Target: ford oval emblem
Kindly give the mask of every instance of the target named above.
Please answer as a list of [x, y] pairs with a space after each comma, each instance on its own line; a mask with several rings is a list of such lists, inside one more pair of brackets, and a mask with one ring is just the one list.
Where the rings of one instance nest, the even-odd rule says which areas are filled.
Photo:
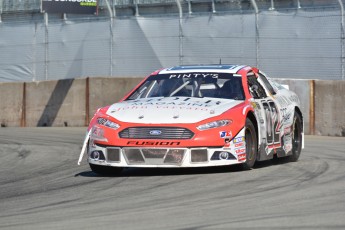
[[161, 135], [162, 133], [162, 131], [160, 130], [152, 130], [148, 133], [150, 133], [150, 135]]

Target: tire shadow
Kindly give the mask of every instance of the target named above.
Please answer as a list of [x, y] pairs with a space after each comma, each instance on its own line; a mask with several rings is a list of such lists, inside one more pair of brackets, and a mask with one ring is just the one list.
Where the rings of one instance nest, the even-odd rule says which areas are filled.
[[79, 176], [84, 177], [136, 177], [169, 176], [189, 175], [208, 174], [233, 173], [243, 171], [241, 165], [231, 165], [229, 166], [221, 166], [209, 167], [187, 168], [124, 168], [122, 172], [117, 174], [99, 175], [90, 170], [91, 171], [86, 171], [73, 175], [78, 178]]
[[168, 176], [191, 175], [212, 174], [231, 173], [242, 172], [256, 170], [276, 165], [281, 165], [291, 163], [287, 158], [273, 158], [275, 159], [264, 161], [259, 161], [255, 163], [253, 169], [248, 170], [244, 170], [241, 164], [225, 166], [198, 167], [196, 168], [134, 168], [128, 167], [130, 168], [124, 168], [121, 173], [100, 175], [90, 170], [81, 172], [74, 175], [76, 177], [80, 177], [78, 176], [85, 177], [137, 177]]

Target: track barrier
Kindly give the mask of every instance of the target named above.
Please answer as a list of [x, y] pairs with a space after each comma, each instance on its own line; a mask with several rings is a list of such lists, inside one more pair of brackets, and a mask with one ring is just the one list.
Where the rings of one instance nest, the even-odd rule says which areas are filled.
[[[123, 78], [91, 77], [93, 78], [56, 80], [50, 81], [30, 82], [0, 83], [0, 121], [1, 127], [74, 127], [79, 127], [86, 126], [97, 109], [97, 108], [109, 105], [119, 100], [131, 90], [136, 85], [143, 79], [141, 78]], [[291, 90], [297, 93], [301, 101], [301, 108], [304, 118], [305, 130], [305, 134], [329, 136], [345, 136], [345, 80], [339, 80], [333, 81], [319, 80], [275, 79], [279, 83], [288, 85]]]

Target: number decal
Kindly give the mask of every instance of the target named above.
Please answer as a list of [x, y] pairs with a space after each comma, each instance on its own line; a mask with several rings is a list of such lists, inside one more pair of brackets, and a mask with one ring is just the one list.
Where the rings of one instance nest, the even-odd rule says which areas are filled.
[[280, 126], [278, 110], [274, 102], [272, 101], [262, 101], [262, 103], [265, 115], [266, 121], [266, 133], [267, 145], [269, 146], [275, 144], [280, 143], [280, 137], [279, 139], [280, 133]]

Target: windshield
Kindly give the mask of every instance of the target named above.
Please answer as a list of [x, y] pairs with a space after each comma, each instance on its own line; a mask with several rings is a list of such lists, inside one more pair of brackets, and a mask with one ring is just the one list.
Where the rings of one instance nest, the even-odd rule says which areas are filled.
[[232, 74], [222, 73], [184, 73], [180, 74], [163, 74], [150, 76], [137, 90], [133, 92], [127, 100], [133, 100], [142, 98], [163, 97], [202, 97], [219, 98], [239, 100], [244, 100], [244, 94], [242, 84], [242, 80], [240, 76], [233, 76]]

